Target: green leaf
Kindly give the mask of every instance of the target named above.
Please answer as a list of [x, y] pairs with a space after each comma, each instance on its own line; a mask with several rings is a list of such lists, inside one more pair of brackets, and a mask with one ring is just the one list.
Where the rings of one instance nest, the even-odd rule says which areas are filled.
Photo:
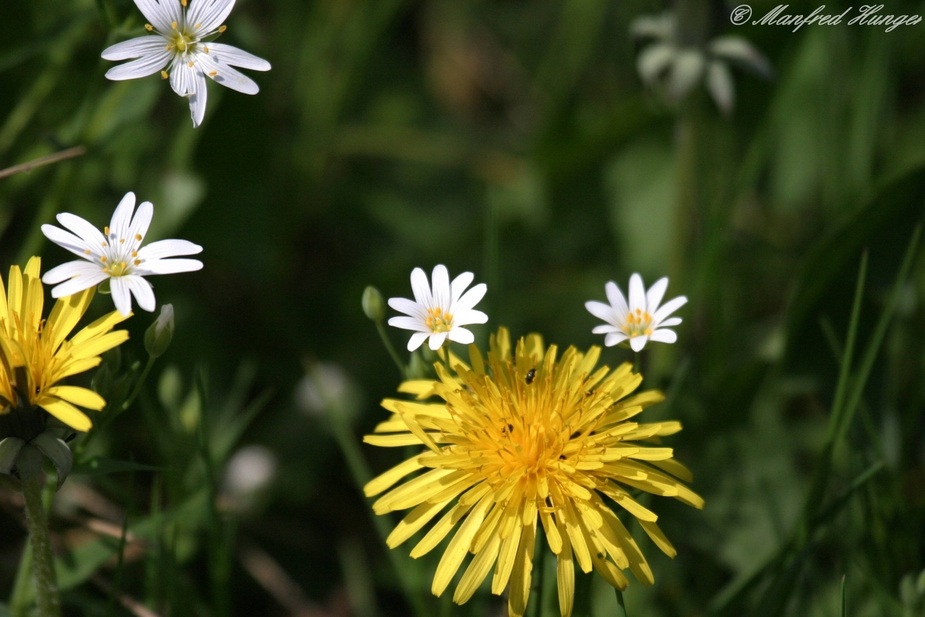
[[0, 440], [0, 473], [9, 473], [15, 464], [18, 455], [25, 442], [21, 439], [17, 437], [8, 437]]
[[125, 461], [99, 456], [82, 461], [78, 461], [74, 473], [85, 476], [96, 476], [131, 471], [163, 471], [165, 467], [142, 464], [131, 461]]

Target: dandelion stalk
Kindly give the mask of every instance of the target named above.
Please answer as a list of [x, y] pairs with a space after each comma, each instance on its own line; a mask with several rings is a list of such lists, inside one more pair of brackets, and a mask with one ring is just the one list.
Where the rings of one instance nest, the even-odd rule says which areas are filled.
[[46, 514], [42, 497], [41, 464], [41, 454], [36, 450], [29, 448], [21, 453], [18, 465], [21, 476], [21, 490], [24, 498], [26, 518], [32, 552], [32, 570], [39, 617], [60, 617], [61, 609]]

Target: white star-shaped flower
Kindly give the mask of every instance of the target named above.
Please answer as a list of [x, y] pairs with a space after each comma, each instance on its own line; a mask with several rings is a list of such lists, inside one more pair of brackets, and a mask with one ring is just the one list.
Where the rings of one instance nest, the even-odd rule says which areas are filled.
[[677, 297], [659, 307], [667, 288], [668, 277], [660, 278], [646, 293], [642, 279], [639, 274], [632, 274], [629, 284], [629, 304], [617, 285], [613, 281], [606, 283], [605, 290], [609, 304], [596, 301], [589, 301], [584, 304], [590, 313], [606, 322], [593, 328], [592, 332], [596, 334], [605, 334], [605, 346], [613, 346], [628, 340], [631, 348], [637, 352], [643, 349], [649, 340], [668, 343], [674, 343], [677, 339], [676, 333], [668, 328], [680, 324], [683, 319], [669, 316], [688, 301], [685, 296]]
[[233, 8], [236, 0], [135, 0], [136, 5], [148, 21], [144, 28], [153, 34], [135, 38], [110, 46], [101, 53], [105, 60], [133, 60], [107, 70], [105, 76], [112, 80], [125, 80], [148, 76], [159, 72], [164, 79], [169, 79], [171, 87], [177, 94], [188, 98], [194, 128], [202, 123], [205, 111], [207, 97], [206, 76], [222, 85], [245, 94], [256, 94], [260, 89], [254, 81], [232, 67], [238, 67], [267, 72], [271, 67], [269, 62], [235, 47], [205, 40], [224, 32], [226, 28], [222, 23]]
[[432, 288], [428, 283], [427, 274], [420, 268], [415, 268], [410, 275], [414, 300], [403, 298], [389, 298], [389, 306], [405, 315], [389, 318], [388, 325], [414, 331], [408, 343], [408, 351], [415, 351], [428, 337], [431, 350], [438, 350], [448, 339], [463, 344], [474, 343], [474, 334], [461, 326], [486, 323], [488, 318], [485, 313], [473, 309], [486, 293], [487, 287], [483, 282], [465, 291], [475, 278], [472, 272], [462, 273], [450, 283], [447, 268], [438, 264], [432, 272]]
[[68, 296], [108, 280], [116, 309], [123, 315], [131, 313], [131, 296], [145, 311], [153, 311], [156, 304], [152, 286], [143, 276], [169, 274], [200, 270], [203, 266], [201, 261], [194, 259], [172, 259], [178, 256], [199, 254], [203, 247], [186, 240], [172, 239], [156, 241], [141, 247], [153, 216], [152, 202], [142, 202], [135, 213], [135, 194], [129, 191], [123, 198], [113, 214], [110, 225], [101, 232], [85, 219], [70, 213], [59, 213], [56, 218], [66, 230], [49, 224], [42, 225], [41, 230], [48, 239], [82, 258], [62, 264], [46, 272], [42, 279], [45, 284], [58, 284], [52, 290], [52, 297], [57, 298]]

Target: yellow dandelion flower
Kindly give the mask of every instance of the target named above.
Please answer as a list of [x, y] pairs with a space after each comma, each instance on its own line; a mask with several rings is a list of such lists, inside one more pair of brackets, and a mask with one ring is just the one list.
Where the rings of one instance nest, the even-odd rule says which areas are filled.
[[[688, 469], [673, 459], [673, 449], [645, 443], [682, 430], [679, 421], [640, 423], [632, 419], [645, 408], [665, 398], [654, 389], [633, 394], [643, 379], [627, 363], [613, 370], [597, 366], [601, 348], [593, 347], [585, 354], [570, 346], [559, 358], [557, 346], [546, 347], [536, 333], [520, 340], [513, 351], [508, 331], [503, 328], [491, 339], [487, 360], [475, 346], [470, 346], [470, 365], [451, 357], [451, 370], [437, 364], [438, 379], [405, 381], [398, 389], [417, 396], [417, 401], [386, 399], [382, 405], [393, 414], [363, 440], [376, 446], [397, 447], [424, 445], [428, 448], [369, 482], [364, 488], [367, 497], [385, 493], [372, 505], [376, 513], [411, 510], [386, 539], [390, 549], [400, 545], [441, 515], [410, 553], [415, 558], [428, 553], [453, 532], [435, 572], [431, 592], [442, 595], [470, 553], [472, 557], [456, 586], [453, 601], [462, 605], [491, 573], [491, 592], [499, 595], [508, 589], [508, 611], [511, 616], [523, 616], [529, 598], [536, 537], [541, 530], [557, 560], [557, 582], [561, 615], [572, 614], [575, 568], [597, 572], [610, 584], [622, 590], [627, 585], [626, 568], [645, 584], [655, 580], [643, 553], [612, 506], [619, 506], [638, 521], [643, 530], [663, 552], [673, 557], [676, 551], [657, 525], [657, 515], [634, 498], [632, 490], [672, 497], [700, 509], [704, 500], [683, 483], [692, 479]], [[393, 488], [399, 481], [418, 470], [424, 472]]]
[[80, 408], [98, 411], [103, 409], [105, 401], [100, 395], [86, 388], [61, 383], [66, 378], [86, 371], [101, 363], [100, 354], [117, 346], [129, 338], [126, 330], [112, 331], [114, 326], [127, 318], [115, 310], [85, 327], [71, 338], [66, 339], [87, 310], [94, 293], [92, 288], [57, 300], [47, 319], [43, 319], [44, 291], [40, 276], [40, 258], [32, 257], [23, 271], [17, 266], [11, 267], [6, 288], [0, 278], [0, 417], [15, 410], [42, 409], [75, 430], [86, 431], [92, 426], [91, 420]]

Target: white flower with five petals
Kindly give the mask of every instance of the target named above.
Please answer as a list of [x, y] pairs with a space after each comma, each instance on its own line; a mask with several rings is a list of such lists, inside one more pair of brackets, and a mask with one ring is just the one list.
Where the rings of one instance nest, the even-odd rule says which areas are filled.
[[668, 277], [662, 277], [647, 292], [640, 275], [634, 273], [629, 280], [629, 303], [614, 281], [606, 283], [605, 290], [609, 304], [596, 301], [589, 301], [584, 304], [590, 313], [606, 322], [591, 331], [596, 334], [605, 334], [605, 346], [613, 346], [628, 340], [630, 347], [637, 352], [643, 349], [649, 340], [668, 343], [674, 343], [677, 339], [676, 333], [668, 328], [680, 324], [683, 319], [669, 316], [687, 302], [685, 295], [677, 297], [660, 306], [668, 284]]
[[135, 38], [110, 46], [101, 53], [104, 59], [114, 61], [131, 59], [131, 61], [109, 69], [105, 76], [112, 80], [125, 80], [148, 76], [159, 72], [164, 79], [169, 79], [171, 87], [177, 94], [188, 98], [193, 125], [198, 126], [204, 118], [207, 97], [206, 76], [222, 85], [245, 94], [256, 94], [259, 90], [257, 83], [232, 67], [263, 71], [270, 71], [271, 65], [267, 61], [235, 47], [205, 40], [226, 31], [222, 24], [234, 6], [235, 0], [135, 0], [136, 5], [148, 21], [144, 28], [153, 34]]
[[135, 194], [129, 191], [123, 198], [114, 212], [109, 226], [101, 232], [85, 219], [70, 213], [59, 213], [56, 218], [65, 229], [48, 224], [42, 225], [41, 230], [48, 239], [82, 258], [62, 264], [46, 272], [42, 279], [45, 284], [57, 284], [52, 290], [52, 297], [57, 298], [68, 296], [108, 280], [115, 306], [122, 315], [131, 313], [131, 297], [133, 296], [141, 308], [149, 312], [155, 309], [156, 304], [152, 286], [143, 276], [169, 274], [200, 270], [203, 266], [201, 261], [194, 259], [175, 259], [174, 257], [201, 253], [202, 247], [186, 240], [172, 239], [156, 241], [141, 247], [153, 216], [152, 202], [142, 202], [135, 213]]
[[487, 287], [483, 282], [465, 291], [475, 278], [472, 272], [462, 273], [450, 283], [448, 272], [445, 266], [437, 264], [432, 273], [432, 286], [428, 284], [427, 274], [420, 268], [415, 268], [410, 275], [414, 300], [403, 298], [389, 298], [389, 306], [405, 315], [389, 318], [388, 325], [414, 331], [408, 343], [407, 349], [413, 352], [428, 338], [430, 350], [438, 350], [448, 339], [463, 344], [474, 343], [474, 335], [462, 326], [487, 322], [487, 314], [473, 309], [486, 293]]

